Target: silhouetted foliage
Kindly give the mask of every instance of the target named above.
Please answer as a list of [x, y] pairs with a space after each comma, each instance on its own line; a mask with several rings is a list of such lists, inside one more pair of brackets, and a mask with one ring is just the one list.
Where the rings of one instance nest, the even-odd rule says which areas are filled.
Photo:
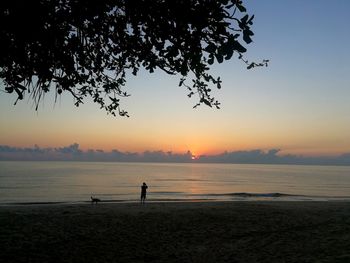
[[[156, 69], [160, 69], [169, 74], [182, 74], [179, 86], [185, 86], [189, 91], [188, 97], [197, 94], [200, 98], [195, 107], [202, 103], [219, 108], [219, 103], [210, 94], [210, 85], [221, 88], [221, 80], [208, 73], [210, 65], [228, 60], [237, 52], [239, 60], [247, 49], [242, 45], [242, 41], [248, 44], [252, 42], [253, 33], [250, 28], [254, 16], [248, 16], [241, 0], [97, 0], [0, 0], [0, 7], [0, 78], [4, 81], [6, 93], [17, 92], [18, 100], [22, 100], [26, 92], [30, 93], [37, 107], [44, 94], [53, 88], [58, 96], [63, 92], [69, 92], [75, 99], [76, 106], [80, 105], [86, 97], [90, 97], [109, 113], [128, 117], [128, 113], [120, 108], [120, 98], [130, 96], [124, 90], [127, 74], [137, 75], [140, 68], [144, 68], [151, 73]], [[260, 63], [249, 63], [243, 60], [250, 67], [265, 65], [267, 61]], [[192, 78], [192, 84], [186, 84], [186, 77]]]

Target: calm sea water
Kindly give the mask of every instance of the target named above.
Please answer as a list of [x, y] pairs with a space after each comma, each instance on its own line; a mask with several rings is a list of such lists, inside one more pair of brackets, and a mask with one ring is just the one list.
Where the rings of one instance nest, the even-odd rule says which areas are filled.
[[0, 162], [0, 203], [63, 202], [78, 202], [89, 201], [91, 195], [106, 201], [135, 201], [139, 200], [141, 182], [146, 182], [149, 187], [147, 197], [149, 201], [192, 200], [316, 200], [344, 199], [350, 200], [350, 167], [332, 166], [265, 165], [235, 164], [175, 164], [153, 163], [129, 163], [51, 162]]

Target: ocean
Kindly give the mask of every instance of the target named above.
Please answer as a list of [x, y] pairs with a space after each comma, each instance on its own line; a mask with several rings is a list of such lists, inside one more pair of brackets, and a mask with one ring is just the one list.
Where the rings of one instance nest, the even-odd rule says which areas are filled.
[[10, 162], [2, 161], [0, 165], [0, 204], [62, 203], [81, 203], [90, 201], [90, 196], [98, 198], [105, 202], [138, 202], [140, 197], [140, 186], [145, 181], [148, 186], [147, 201], [227, 201], [275, 200], [282, 201], [323, 200], [350, 200], [350, 167], [344, 166], [319, 166], [285, 165], [219, 164], [167, 163], [128, 163], [94, 162]]

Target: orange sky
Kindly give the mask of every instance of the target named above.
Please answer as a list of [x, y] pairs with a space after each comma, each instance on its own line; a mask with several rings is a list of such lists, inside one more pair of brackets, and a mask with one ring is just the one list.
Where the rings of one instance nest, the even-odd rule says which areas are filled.
[[83, 150], [92, 149], [102, 149], [106, 151], [117, 149], [122, 151], [141, 152], [147, 150], [160, 150], [178, 152], [185, 152], [189, 150], [196, 155], [220, 153], [224, 151], [230, 151], [260, 149], [267, 150], [273, 148], [281, 149], [283, 154], [287, 153], [309, 155], [331, 155], [349, 152], [350, 147], [349, 130], [349, 122], [341, 122], [335, 119], [324, 122], [308, 122], [301, 116], [296, 124], [287, 119], [278, 121], [278, 125], [274, 125], [272, 119], [267, 118], [263, 119], [255, 118], [245, 119], [237, 115], [230, 117], [224, 109], [219, 111], [202, 108], [198, 110], [188, 109], [182, 110], [187, 113], [178, 117], [170, 107], [167, 109], [172, 118], [161, 115], [150, 120], [146, 118], [139, 112], [133, 113], [133, 117], [126, 119], [114, 118], [95, 108], [91, 105], [84, 105], [81, 109], [77, 109], [67, 103], [64, 108], [49, 109], [40, 111], [39, 114], [27, 109], [28, 105], [24, 103], [14, 108], [10, 105], [6, 106], [12, 109], [6, 116], [2, 115], [0, 139], [0, 145], [8, 145], [20, 147], [29, 147], [36, 144], [42, 147], [59, 147], [68, 145], [77, 142]]

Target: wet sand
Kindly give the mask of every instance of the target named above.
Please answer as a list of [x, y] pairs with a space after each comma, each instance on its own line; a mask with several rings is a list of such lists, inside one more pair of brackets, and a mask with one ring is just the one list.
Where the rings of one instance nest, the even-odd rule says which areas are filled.
[[0, 206], [0, 262], [158, 262], [350, 262], [350, 202], [212, 202], [178, 203], [148, 203], [143, 206], [137, 203], [101, 203], [97, 205], [85, 204], [76, 204]]

